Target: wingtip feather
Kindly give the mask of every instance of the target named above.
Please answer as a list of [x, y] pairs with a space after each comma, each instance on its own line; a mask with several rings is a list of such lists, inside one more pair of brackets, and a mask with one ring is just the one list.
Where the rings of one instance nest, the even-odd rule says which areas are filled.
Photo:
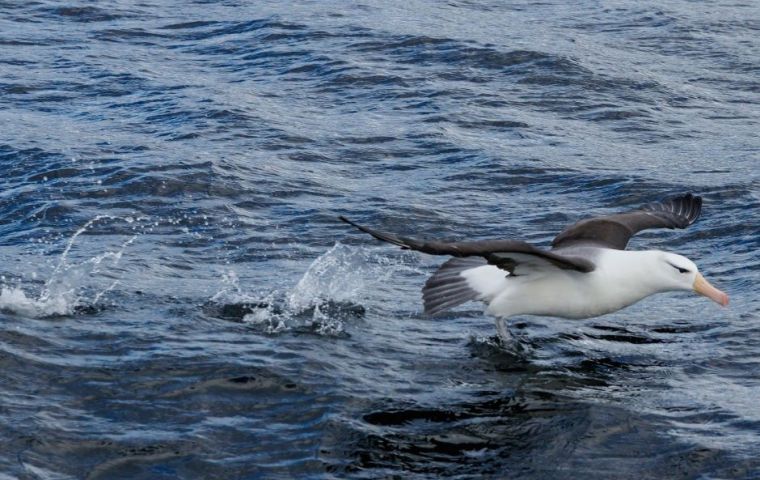
[[673, 214], [676, 218], [672, 219], [677, 221], [676, 226], [679, 228], [684, 228], [694, 223], [699, 217], [701, 213], [702, 203], [703, 198], [690, 192], [671, 196], [658, 202], [654, 202], [644, 205], [641, 209], [645, 211], [666, 213]]
[[359, 230], [370, 235], [379, 240], [394, 244], [404, 249], [408, 249], [411, 247], [407, 243], [408, 239], [402, 238], [395, 235], [395, 234], [383, 232], [367, 227], [358, 224], [350, 220], [346, 217], [339, 214], [338, 219], [353, 226]]

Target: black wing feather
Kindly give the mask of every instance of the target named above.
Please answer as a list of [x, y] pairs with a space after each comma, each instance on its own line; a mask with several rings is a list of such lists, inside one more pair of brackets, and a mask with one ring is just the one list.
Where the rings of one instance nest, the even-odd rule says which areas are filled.
[[490, 263], [512, 273], [516, 265], [521, 264], [520, 260], [509, 256], [510, 253], [526, 255], [542, 259], [561, 269], [589, 272], [594, 269], [594, 264], [583, 258], [566, 256], [539, 249], [525, 242], [510, 240], [490, 240], [459, 242], [431, 241], [413, 239], [379, 231], [359, 225], [341, 215], [339, 219], [376, 238], [399, 246], [403, 249], [409, 249], [435, 255], [448, 255], [456, 257], [483, 257]]
[[701, 213], [702, 198], [688, 193], [687, 194], [670, 197], [658, 202], [647, 203], [634, 211], [582, 220], [568, 227], [553, 240], [552, 247], [556, 249], [583, 244], [590, 244], [596, 246], [624, 250], [632, 236], [643, 230], [655, 228], [683, 229], [695, 222]]

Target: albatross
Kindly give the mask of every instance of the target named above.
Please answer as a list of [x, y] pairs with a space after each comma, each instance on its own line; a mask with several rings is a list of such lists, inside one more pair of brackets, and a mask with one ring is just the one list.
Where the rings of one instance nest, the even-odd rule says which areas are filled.
[[688, 193], [648, 203], [632, 211], [584, 219], [566, 228], [553, 239], [550, 249], [544, 250], [523, 241], [503, 239], [453, 242], [433, 240], [420, 240], [383, 232], [360, 225], [341, 215], [339, 219], [376, 238], [408, 250], [453, 257], [441, 265], [427, 281], [422, 290], [425, 314], [437, 315], [469, 301], [482, 301], [487, 305], [486, 313], [495, 317], [497, 329], [503, 339], [509, 338], [505, 319], [519, 315], [536, 315], [575, 319], [585, 319], [617, 311], [656, 293], [675, 291], [694, 291], [726, 307], [729, 301], [728, 295], [711, 285], [700, 273], [695, 263], [681, 255], [658, 250], [634, 251], [626, 250], [630, 237], [643, 230], [659, 228], [683, 229], [695, 222], [701, 213], [702, 198]]

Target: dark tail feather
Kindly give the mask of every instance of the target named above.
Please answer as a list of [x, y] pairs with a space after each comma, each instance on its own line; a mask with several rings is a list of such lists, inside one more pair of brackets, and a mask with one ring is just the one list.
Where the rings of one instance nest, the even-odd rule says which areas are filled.
[[487, 264], [486, 260], [481, 257], [465, 257], [461, 258], [453, 258], [444, 263], [427, 281], [422, 291], [425, 309], [425, 314], [436, 315], [466, 302], [479, 299], [480, 294], [469, 287], [465, 278], [461, 276], [461, 272]]

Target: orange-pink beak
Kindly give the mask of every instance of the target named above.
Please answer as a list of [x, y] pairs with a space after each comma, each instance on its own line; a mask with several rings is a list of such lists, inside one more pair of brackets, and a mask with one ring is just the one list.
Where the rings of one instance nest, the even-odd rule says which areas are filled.
[[717, 303], [725, 307], [729, 302], [729, 298], [727, 294], [711, 285], [701, 274], [697, 273], [693, 286], [694, 291], [711, 299]]

